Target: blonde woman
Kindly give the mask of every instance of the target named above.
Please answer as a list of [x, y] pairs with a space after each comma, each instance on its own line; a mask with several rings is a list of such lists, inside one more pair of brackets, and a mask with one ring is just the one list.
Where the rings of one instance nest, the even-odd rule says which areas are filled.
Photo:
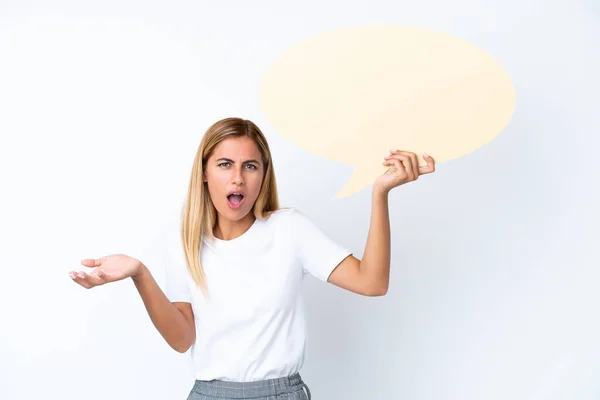
[[131, 277], [156, 328], [172, 348], [181, 353], [191, 350], [196, 380], [187, 400], [230, 399], [311, 399], [310, 390], [298, 373], [305, 360], [305, 317], [301, 293], [303, 279], [306, 273], [358, 294], [369, 296], [382, 296], [388, 291], [390, 263], [390, 227], [388, 211], [388, 193], [392, 188], [417, 179], [420, 175], [435, 172], [434, 160], [425, 154], [427, 166], [419, 167], [415, 153], [393, 150], [382, 162], [390, 168], [375, 180], [372, 191], [371, 222], [363, 259], [356, 259], [350, 251], [332, 240], [296, 208], [280, 208], [272, 158], [268, 144], [261, 130], [251, 121], [238, 118], [227, 118], [213, 124], [203, 136], [194, 162], [186, 200], [181, 217], [180, 243], [172, 248], [172, 262], [166, 266], [167, 278], [164, 293], [141, 261], [121, 254], [82, 260], [81, 265], [93, 268], [90, 273], [70, 271], [70, 276], [76, 283], [88, 288]]

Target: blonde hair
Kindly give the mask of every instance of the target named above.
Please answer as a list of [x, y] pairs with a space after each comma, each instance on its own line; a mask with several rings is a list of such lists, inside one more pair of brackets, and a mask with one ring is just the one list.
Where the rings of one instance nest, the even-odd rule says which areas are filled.
[[206, 163], [219, 143], [226, 139], [240, 137], [247, 137], [253, 140], [259, 148], [265, 168], [262, 186], [257, 199], [251, 211], [259, 219], [265, 219], [275, 211], [279, 209], [279, 204], [276, 181], [271, 154], [266, 138], [259, 128], [251, 121], [239, 118], [225, 118], [211, 125], [203, 136], [194, 160], [186, 200], [181, 213], [181, 239], [187, 266], [194, 280], [199, 286], [203, 294], [207, 295], [207, 289], [204, 272], [201, 263], [201, 254], [202, 242], [205, 237], [214, 238], [213, 229], [217, 221], [217, 213], [209, 193], [207, 183], [203, 181], [203, 177]]

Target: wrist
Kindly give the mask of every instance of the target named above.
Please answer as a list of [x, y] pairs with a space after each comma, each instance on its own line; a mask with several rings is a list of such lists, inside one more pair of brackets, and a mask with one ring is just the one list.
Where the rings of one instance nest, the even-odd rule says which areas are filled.
[[137, 261], [139, 262], [138, 268], [137, 266], [136, 271], [131, 277], [134, 282], [139, 282], [146, 274], [147, 276], [148, 270], [147, 268], [141, 261]]
[[388, 196], [390, 190], [386, 188], [376, 185], [374, 185], [373, 188], [372, 192], [373, 196], [380, 196], [387, 197], [387, 194]]

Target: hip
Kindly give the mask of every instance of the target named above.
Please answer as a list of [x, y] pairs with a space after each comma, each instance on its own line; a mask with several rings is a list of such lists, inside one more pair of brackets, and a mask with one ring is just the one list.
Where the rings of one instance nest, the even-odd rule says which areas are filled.
[[196, 380], [187, 400], [211, 400], [215, 399], [228, 400], [239, 399], [272, 400], [276, 398], [295, 400], [311, 400], [311, 394], [309, 388], [303, 381], [299, 373], [295, 373], [290, 376], [251, 382], [235, 382], [219, 380]]

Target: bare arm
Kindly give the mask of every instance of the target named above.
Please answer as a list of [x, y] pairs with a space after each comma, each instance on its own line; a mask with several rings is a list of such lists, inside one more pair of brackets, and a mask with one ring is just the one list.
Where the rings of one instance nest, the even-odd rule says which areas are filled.
[[171, 347], [178, 352], [183, 353], [187, 351], [195, 341], [196, 334], [195, 329], [194, 316], [190, 303], [180, 302], [171, 303], [154, 279], [147, 267], [141, 263], [138, 273], [131, 277], [141, 297], [147, 311], [154, 325], [162, 336]]
[[390, 228], [388, 198], [388, 193], [392, 188], [418, 179], [420, 175], [435, 172], [435, 160], [424, 153], [423, 158], [427, 161], [427, 166], [420, 167], [415, 154], [408, 151], [390, 150], [390, 155], [384, 158], [383, 164], [391, 167], [386, 173], [378, 177], [373, 187], [371, 217], [369, 232], [363, 258], [360, 260], [351, 255], [345, 258], [333, 271], [328, 279], [329, 282], [353, 292], [369, 296], [378, 296], [385, 295], [389, 289], [391, 248], [390, 241]]
[[391, 249], [390, 240], [390, 223], [388, 201], [388, 193], [374, 186], [372, 194], [372, 206], [370, 224], [367, 240], [362, 260], [359, 267], [364, 279], [376, 288], [379, 294], [386, 294], [389, 286]]
[[70, 271], [69, 276], [78, 284], [87, 289], [125, 279], [131, 277], [142, 299], [146, 309], [154, 325], [170, 346], [177, 351], [182, 353], [187, 351], [196, 340], [194, 317], [190, 303], [182, 302], [171, 303], [157, 284], [147, 267], [138, 259], [122, 254], [113, 254], [96, 259], [90, 258], [82, 260], [81, 264], [94, 270], [89, 274], [82, 271]]
[[384, 296], [388, 291], [390, 276], [390, 227], [388, 201], [388, 192], [374, 187], [372, 194], [372, 205], [370, 226], [362, 261], [351, 255], [341, 261], [328, 278], [328, 282], [356, 293], [368, 296]]

